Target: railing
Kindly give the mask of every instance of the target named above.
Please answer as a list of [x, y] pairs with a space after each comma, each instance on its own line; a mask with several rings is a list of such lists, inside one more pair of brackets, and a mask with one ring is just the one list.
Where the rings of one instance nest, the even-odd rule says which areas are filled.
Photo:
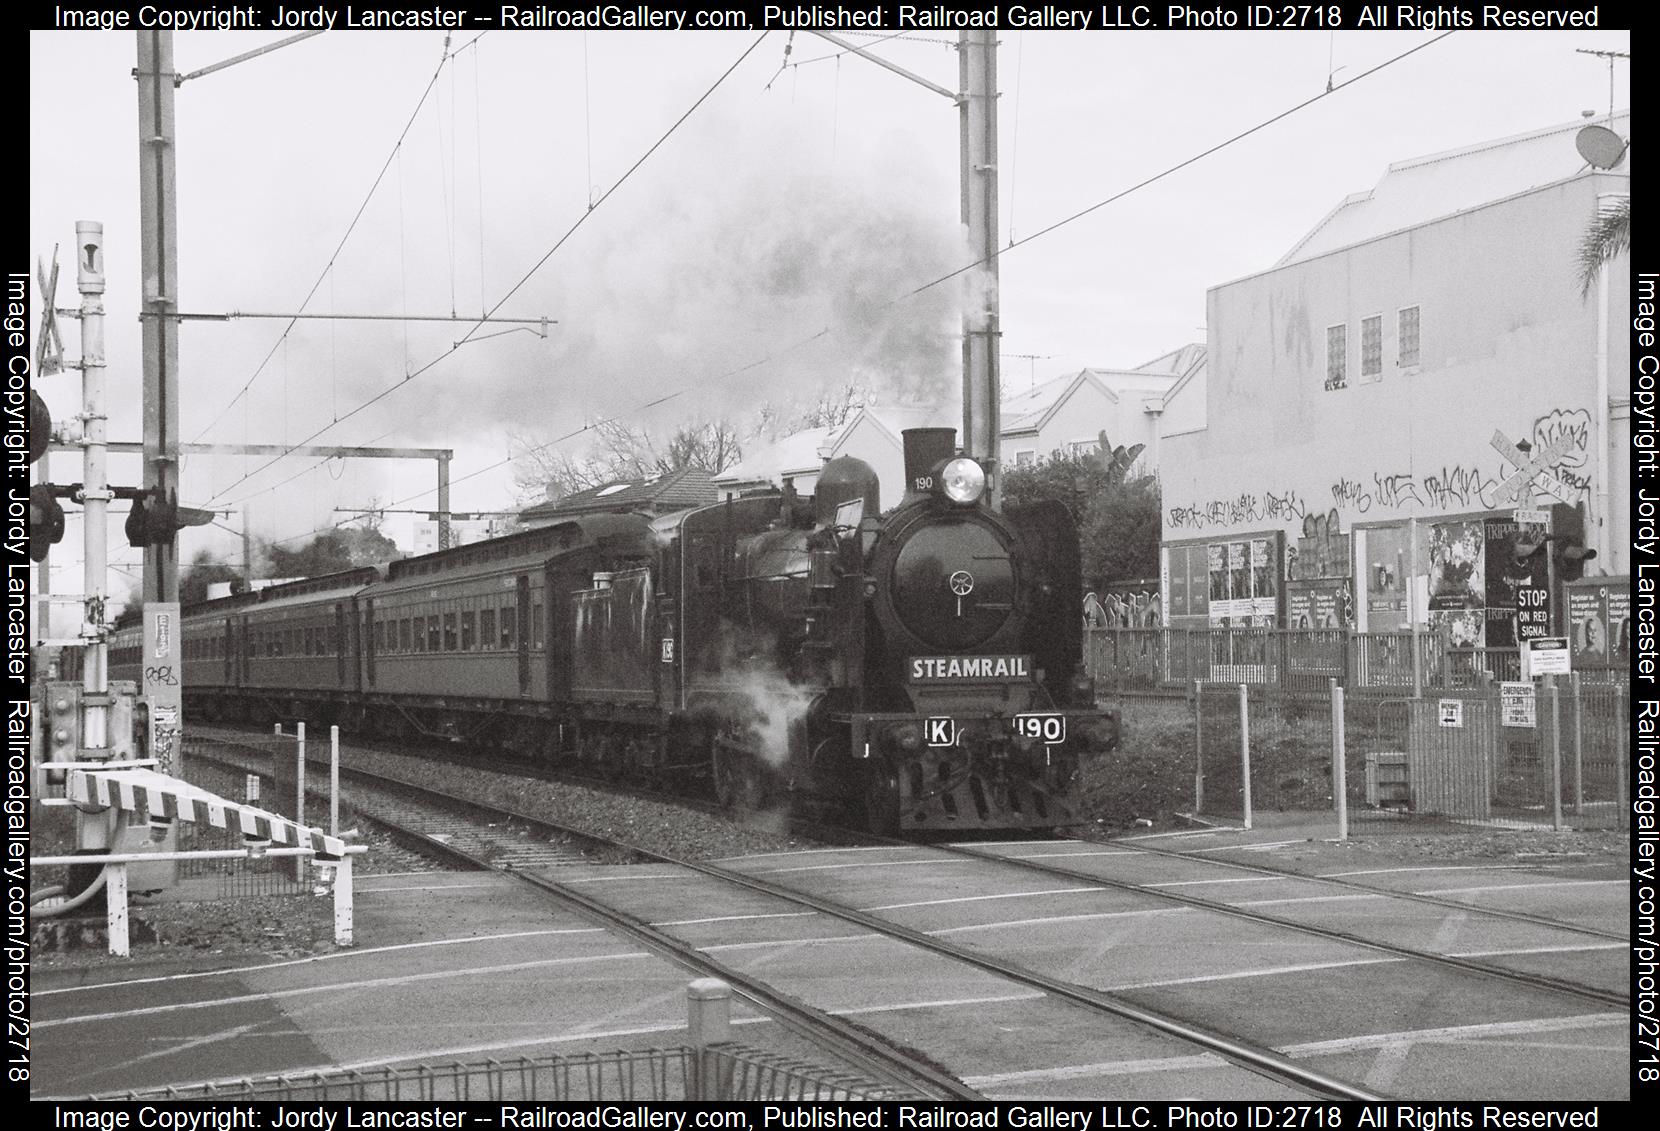
[[476, 1061], [326, 1070], [253, 1079], [232, 1080], [88, 1097], [94, 1100], [150, 1101], [253, 1100], [299, 1102], [346, 1101], [368, 1102], [659, 1101], [698, 1100], [869, 1100], [919, 1098], [918, 1093], [729, 1041], [731, 989], [719, 980], [700, 979], [687, 985], [689, 1044], [679, 1047], [564, 1054]]
[[[1323, 692], [1332, 678], [1350, 692], [1412, 695], [1426, 688], [1473, 688], [1489, 678], [1500, 681], [1520, 679], [1519, 652], [1514, 648], [1455, 648], [1442, 632], [1353, 633], [1345, 630], [1257, 628], [1139, 628], [1099, 627], [1085, 629], [1084, 654], [1086, 669], [1102, 691], [1186, 690], [1194, 680], [1244, 684], [1290, 691]], [[1598, 666], [1580, 669], [1586, 682], [1610, 684], [1629, 681], [1628, 667]]]

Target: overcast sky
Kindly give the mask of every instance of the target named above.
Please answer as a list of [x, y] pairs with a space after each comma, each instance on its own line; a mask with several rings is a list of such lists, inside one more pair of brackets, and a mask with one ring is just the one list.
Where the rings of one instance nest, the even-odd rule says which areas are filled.
[[[505, 468], [461, 478], [504, 458], [509, 434], [549, 440], [604, 415], [661, 431], [719, 413], [743, 419], [763, 400], [787, 401], [856, 375], [897, 396], [957, 393], [959, 282], [911, 292], [960, 266], [956, 109], [946, 99], [806, 34], [495, 32], [486, 35], [438, 33], [333, 32], [183, 85], [177, 95], [181, 310], [467, 315], [557, 319], [546, 339], [501, 324], [454, 350], [472, 324], [321, 321], [188, 322], [180, 332], [184, 439], [296, 444], [329, 425], [312, 443], [454, 447], [454, 509], [501, 509], [512, 501]], [[1322, 92], [1334, 76], [1337, 92], [1162, 181], [1005, 253], [1000, 264], [1005, 389], [1090, 366], [1130, 367], [1203, 337], [1206, 288], [1268, 268], [1347, 194], [1371, 188], [1390, 162], [1609, 112], [1609, 66], [1575, 48], [1629, 50], [1628, 32], [1461, 32], [1366, 77], [1363, 72], [1435, 37], [1423, 32], [1003, 33], [999, 50], [1001, 243], [1021, 240]], [[135, 34], [34, 32], [30, 38], [30, 254], [65, 260], [56, 304], [74, 306], [74, 221], [105, 223], [111, 438], [140, 438]], [[431, 466], [285, 460], [245, 480], [264, 458], [189, 460], [183, 501], [249, 509], [259, 534], [287, 538], [336, 520], [333, 507], [400, 501], [432, 484]], [[914, 32], [871, 48], [948, 89], [958, 86], [952, 35]], [[266, 33], [179, 33], [175, 66], [183, 74], [282, 37]], [[40, 385], [59, 418], [79, 403], [78, 381], [68, 374]], [[240, 553], [229, 533], [189, 531], [182, 548]], [[627, 171], [713, 86], [713, 93], [631, 175]], [[1614, 68], [1613, 104], [1629, 106], [1627, 62]], [[112, 480], [137, 483], [137, 460], [113, 458]], [[332, 422], [401, 381], [369, 410]], [[408, 517], [387, 524], [407, 549]], [[79, 355], [75, 325], [65, 323], [67, 353]]]

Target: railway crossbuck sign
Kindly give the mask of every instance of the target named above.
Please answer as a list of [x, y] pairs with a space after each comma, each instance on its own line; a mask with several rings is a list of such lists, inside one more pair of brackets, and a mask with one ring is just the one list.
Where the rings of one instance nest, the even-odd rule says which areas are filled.
[[1496, 488], [1492, 497], [1492, 505], [1502, 508], [1519, 499], [1524, 505], [1531, 494], [1531, 485], [1535, 484], [1565, 502], [1570, 502], [1577, 496], [1573, 489], [1549, 469], [1567, 453], [1572, 444], [1572, 439], [1564, 435], [1542, 450], [1525, 451], [1500, 431], [1495, 431], [1490, 445], [1517, 469]]

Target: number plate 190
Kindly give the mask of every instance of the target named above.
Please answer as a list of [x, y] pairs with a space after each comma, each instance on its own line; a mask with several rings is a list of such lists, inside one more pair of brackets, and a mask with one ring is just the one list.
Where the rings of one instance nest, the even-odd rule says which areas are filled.
[[1066, 737], [1066, 720], [1064, 715], [1028, 713], [1014, 716], [1014, 733], [1018, 736], [1040, 741], [1046, 744], [1058, 744], [1064, 742]]

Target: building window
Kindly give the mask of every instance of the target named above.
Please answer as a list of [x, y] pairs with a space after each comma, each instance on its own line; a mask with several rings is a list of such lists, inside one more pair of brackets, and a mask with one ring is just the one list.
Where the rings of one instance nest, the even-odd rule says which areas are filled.
[[1402, 368], [1416, 368], [1420, 363], [1420, 309], [1417, 305], [1400, 309], [1398, 324], [1398, 365]]
[[1075, 440], [1068, 443], [1066, 449], [1068, 455], [1075, 457], [1091, 454], [1098, 450], [1099, 446], [1098, 440], [1091, 439], [1087, 440]]
[[1023, 450], [1015, 453], [1015, 466], [1020, 467], [1029, 467], [1035, 465], [1035, 450]]
[[1381, 315], [1363, 318], [1361, 322], [1361, 360], [1360, 383], [1369, 383], [1381, 380], [1382, 370], [1382, 319]]
[[1344, 389], [1347, 385], [1346, 370], [1346, 324], [1327, 327], [1327, 374], [1324, 386], [1326, 390]]

